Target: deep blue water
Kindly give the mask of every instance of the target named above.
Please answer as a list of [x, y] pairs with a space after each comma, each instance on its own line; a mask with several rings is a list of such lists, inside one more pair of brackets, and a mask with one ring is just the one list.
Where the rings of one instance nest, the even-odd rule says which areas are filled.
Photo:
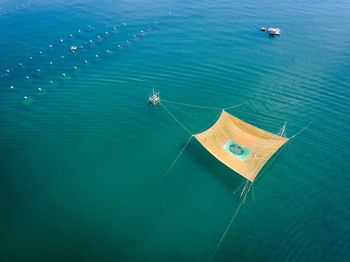
[[[350, 261], [349, 159], [350, 105], [350, 2], [344, 0], [336, 1], [258, 1], [106, 1], [25, 1], [0, 1], [1, 48], [0, 79], [0, 245], [0, 261], [208, 261], [240, 201], [239, 196], [231, 193], [244, 181], [239, 175], [223, 166], [197, 143], [192, 140], [169, 174], [162, 179], [166, 171], [188, 139], [188, 134], [160, 107], [154, 109], [145, 104], [152, 87], [160, 90], [162, 98], [181, 102], [222, 108], [241, 103], [245, 104], [228, 112], [259, 127], [275, 133], [287, 120], [287, 136], [292, 136], [311, 122], [311, 126], [284, 148], [257, 181], [215, 256], [213, 261]], [[167, 104], [167, 108], [194, 134], [214, 122], [219, 112]], [[282, 29], [281, 37], [271, 37], [259, 30], [261, 26], [276, 26]], [[73, 45], [79, 46], [74, 54], [68, 49]]]

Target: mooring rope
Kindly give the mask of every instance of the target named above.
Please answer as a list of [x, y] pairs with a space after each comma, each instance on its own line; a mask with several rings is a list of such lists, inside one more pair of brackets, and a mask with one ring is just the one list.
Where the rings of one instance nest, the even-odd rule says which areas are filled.
[[236, 105], [231, 106], [223, 109], [223, 110], [227, 110], [238, 107], [244, 104], [246, 104], [246, 102], [243, 102], [243, 103]]
[[224, 108], [215, 107], [205, 106], [204, 106], [193, 104], [179, 102], [168, 100], [162, 99], [163, 102], [170, 103], [172, 104], [186, 106], [191, 107], [204, 109], [219, 110], [227, 110], [235, 108], [245, 104], [247, 103], [245, 102], [235, 105]]
[[181, 105], [191, 107], [206, 109], [219, 110], [221, 110], [221, 108], [215, 107], [202, 106], [193, 104], [182, 103], [169, 100], [166, 100], [162, 99], [163, 102], [179, 105]]
[[192, 132], [191, 132], [177, 119], [162, 103], [159, 103], [168, 113], [182, 128], [192, 136], [193, 135]]
[[294, 138], [301, 133], [311, 126], [311, 125], [313, 122], [312, 120], [310, 123], [298, 132], [289, 138], [289, 140], [293, 139]]
[[231, 226], [239, 211], [243, 204], [243, 201], [241, 201], [238, 207], [232, 217], [229, 223], [221, 237], [221, 238], [218, 243], [215, 250], [212, 255], [210, 260], [211, 262], [214, 258], [221, 245], [227, 234], [227, 233]]
[[163, 178], [170, 172], [177, 161], [185, 150], [187, 146], [193, 137], [193, 136], [192, 134], [185, 144], [173, 162], [169, 167], [165, 174], [162, 178]]
[[240, 186], [235, 189], [232, 194], [235, 195], [237, 193], [240, 188], [242, 188], [242, 187], [245, 183], [244, 181]]

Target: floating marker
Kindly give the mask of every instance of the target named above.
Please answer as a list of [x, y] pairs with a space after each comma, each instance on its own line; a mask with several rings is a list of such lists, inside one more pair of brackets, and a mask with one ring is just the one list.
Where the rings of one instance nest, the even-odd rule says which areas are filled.
[[66, 75], [67, 74], [63, 73], [62, 76], [65, 77]]
[[43, 52], [41, 51], [39, 51], [39, 54], [43, 54]]
[[101, 38], [100, 34], [99, 36], [98, 34], [97, 38]]
[[69, 37], [72, 37], [74, 35], [70, 34]]
[[63, 43], [63, 39], [60, 39], [60, 42]]
[[107, 53], [111, 53], [111, 52], [108, 48], [106, 51]]
[[5, 71], [8, 73], [10, 73], [10, 70], [8, 69]]
[[77, 70], [77, 66], [74, 66], [74, 70]]
[[11, 84], [10, 89], [14, 89], [14, 86], [12, 85]]
[[50, 43], [49, 48], [53, 48], [53, 47]]
[[24, 96], [23, 99], [24, 99], [23, 102], [24, 105], [30, 105], [33, 101], [34, 100], [30, 97]]
[[171, 15], [172, 14], [169, 10], [168, 14]]
[[49, 84], [53, 85], [51, 84], [55, 83], [51, 80], [49, 82]]
[[66, 58], [62, 55], [61, 58], [62, 59]]
[[142, 30], [139, 32], [144, 33], [144, 31]]
[[29, 60], [32, 60], [34, 58], [31, 56], [30, 55]]
[[106, 30], [105, 35], [108, 35], [108, 32]]
[[113, 29], [114, 31], [118, 29], [114, 26]]
[[41, 70], [39, 69], [35, 70], [38, 72], [41, 72]]
[[24, 65], [21, 63], [19, 63], [20, 68], [22, 66]]
[[81, 33], [81, 30], [79, 28], [78, 33]]
[[53, 65], [53, 62], [51, 61], [48, 63], [51, 65]]
[[25, 77], [27, 80], [31, 78], [28, 76]]
[[94, 56], [97, 58], [99, 58], [99, 56], [97, 55]]
[[43, 90], [39, 87], [38, 90], [40, 92]]
[[88, 63], [88, 61], [86, 60], [84, 60], [84, 63]]
[[93, 41], [91, 40], [88, 41], [91, 43], [93, 43]]
[[118, 48], [121, 48], [121, 46], [122, 45], [118, 44]]
[[125, 22], [121, 23], [124, 25], [122, 26], [126, 26], [126, 23]]

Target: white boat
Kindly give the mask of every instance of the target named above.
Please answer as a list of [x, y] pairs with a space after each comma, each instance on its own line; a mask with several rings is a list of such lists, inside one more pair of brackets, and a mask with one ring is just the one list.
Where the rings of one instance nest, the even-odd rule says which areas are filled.
[[273, 36], [278, 35], [279, 36], [281, 32], [282, 31], [278, 28], [268, 28], [269, 35]]
[[74, 45], [70, 47], [70, 51], [73, 52], [77, 51], [78, 47], [75, 45]]

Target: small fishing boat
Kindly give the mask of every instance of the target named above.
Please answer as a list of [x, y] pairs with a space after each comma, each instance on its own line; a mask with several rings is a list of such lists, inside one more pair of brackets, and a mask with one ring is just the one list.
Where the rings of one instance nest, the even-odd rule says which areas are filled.
[[74, 45], [70, 47], [70, 51], [73, 52], [77, 51], [78, 47], [75, 45]]
[[275, 36], [279, 36], [281, 32], [282, 31], [278, 28], [268, 28], [269, 35], [273, 36], [277, 35]]

